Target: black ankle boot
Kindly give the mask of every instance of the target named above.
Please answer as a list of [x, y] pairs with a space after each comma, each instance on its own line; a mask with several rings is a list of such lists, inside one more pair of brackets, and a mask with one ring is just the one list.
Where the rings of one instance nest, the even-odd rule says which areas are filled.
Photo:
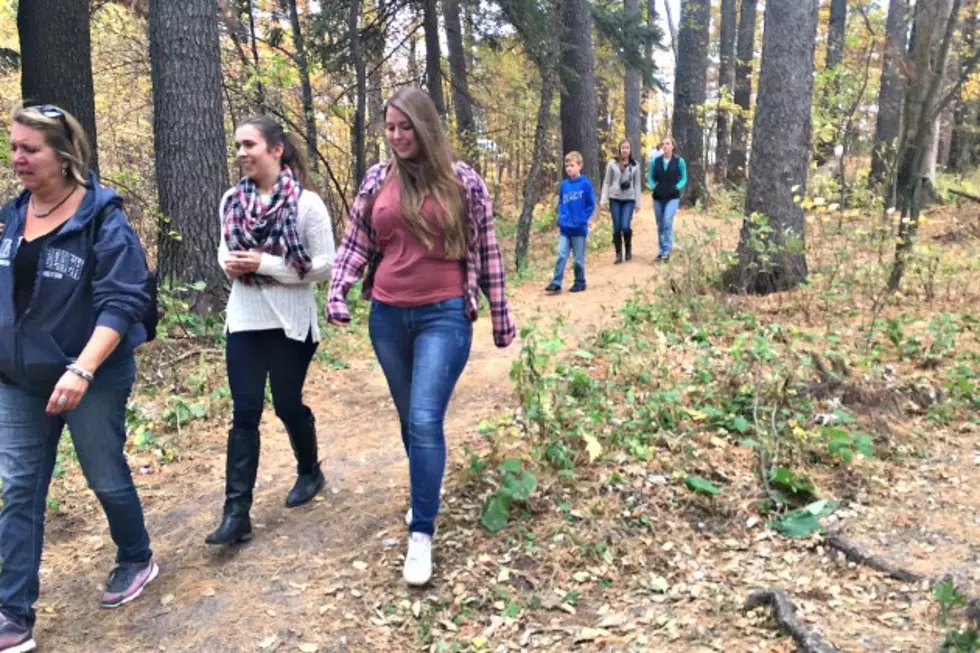
[[314, 416], [310, 413], [307, 420], [298, 425], [287, 428], [292, 447], [297, 460], [297, 479], [285, 502], [286, 507], [293, 508], [307, 503], [315, 497], [325, 485], [325, 480], [319, 464], [315, 420]]
[[625, 248], [625, 260], [629, 262], [632, 258], [632, 231], [628, 230], [623, 232], [623, 236]]
[[615, 251], [616, 253], [615, 264], [619, 264], [623, 262], [622, 248], [623, 242], [622, 233], [614, 233], [614, 238], [613, 236]]
[[252, 538], [252, 530], [249, 516], [259, 460], [259, 431], [234, 428], [229, 433], [226, 469], [226, 497], [221, 525], [205, 539], [207, 544], [230, 544], [247, 541]]

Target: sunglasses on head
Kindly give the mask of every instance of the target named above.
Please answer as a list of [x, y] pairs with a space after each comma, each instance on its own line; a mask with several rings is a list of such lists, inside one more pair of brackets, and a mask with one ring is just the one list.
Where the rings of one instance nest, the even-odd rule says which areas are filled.
[[31, 107], [47, 118], [58, 120], [60, 121], [66, 133], [70, 138], [71, 131], [67, 121], [65, 112], [57, 106], [45, 104], [47, 105], [38, 105]]

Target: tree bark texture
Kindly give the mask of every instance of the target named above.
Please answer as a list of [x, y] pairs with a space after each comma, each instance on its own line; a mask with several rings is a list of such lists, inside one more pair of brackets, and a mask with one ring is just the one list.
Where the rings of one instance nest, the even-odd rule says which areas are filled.
[[242, 0], [243, 9], [247, 17], [249, 30], [250, 43], [252, 58], [253, 75], [255, 76], [255, 110], [259, 113], [265, 113], [267, 109], [264, 85], [261, 79], [261, 64], [259, 55], [253, 4], [251, 0]]
[[888, 173], [893, 168], [900, 134], [906, 82], [902, 70], [907, 44], [907, 25], [908, 0], [890, 0], [886, 24], [886, 40], [884, 52], [881, 82], [878, 99], [878, 111], [876, 121], [875, 143], [873, 149], [870, 176], [870, 184], [879, 187], [887, 181]]
[[584, 160], [584, 172], [593, 182], [598, 183], [600, 172], [600, 163], [596, 122], [597, 111], [595, 66], [592, 33], [592, 18], [589, 0], [563, 0], [561, 14], [561, 88], [560, 103], [562, 148], [564, 153], [575, 150], [580, 152]]
[[826, 70], [832, 70], [842, 63], [846, 32], [847, 8], [847, 0], [831, 0], [830, 15], [828, 28], [826, 62]]
[[350, 56], [355, 72], [355, 110], [352, 128], [352, 145], [354, 164], [354, 186], [358, 188], [366, 172], [365, 151], [366, 75], [364, 62], [361, 51], [359, 20], [361, 9], [361, 0], [350, 0], [348, 23], [350, 50]]
[[747, 177], [749, 124], [748, 117], [751, 110], [752, 86], [751, 74], [754, 56], [757, 10], [757, 0], [741, 0], [740, 14], [737, 41], [734, 101], [740, 110], [733, 118], [732, 125], [731, 144], [728, 162], [727, 176], [730, 183], [737, 185], [743, 184]]
[[[626, 139], [630, 141], [634, 158], [642, 165], [645, 160], [642, 148], [641, 135], [643, 130], [641, 125], [642, 115], [642, 87], [640, 71], [627, 65], [625, 76], [625, 127]], [[624, 0], [624, 8], [627, 16], [632, 24], [640, 24], [642, 19], [640, 12], [639, 0]]]
[[[366, 155], [368, 168], [381, 160], [383, 149], [384, 102], [383, 91], [384, 50], [385, 46], [383, 39], [378, 39], [375, 49], [371, 52], [371, 59], [372, 65], [368, 80], [368, 122], [367, 129], [368, 141], [366, 149]], [[375, 13], [382, 16], [385, 12], [385, 0], [375, 0]]]
[[295, 59], [300, 77], [303, 109], [306, 133], [305, 138], [310, 166], [314, 170], [318, 168], [317, 132], [312, 87], [310, 78], [309, 61], [305, 46], [296, 0], [289, 0], [290, 22], [295, 52]]
[[213, 0], [150, 0], [149, 32], [154, 115], [155, 166], [162, 220], [159, 231], [158, 250], [159, 273], [162, 280], [184, 283], [204, 281], [209, 291], [196, 304], [197, 310], [206, 311], [217, 307], [213, 300], [219, 294], [225, 279], [216, 259], [220, 229], [217, 213], [220, 199], [229, 184], [226, 157], [226, 142], [221, 90], [222, 80], [217, 8]]
[[515, 251], [515, 263], [517, 270], [521, 270], [526, 262], [534, 210], [540, 200], [541, 188], [540, 179], [544, 163], [547, 158], [549, 124], [551, 120], [551, 110], [557, 85], [557, 76], [553, 66], [549, 69], [545, 68], [541, 69], [542, 81], [534, 138], [533, 153], [530, 169], [524, 179], [524, 187], [522, 209], [518, 222]]
[[905, 139], [900, 156], [900, 165], [897, 178], [897, 193], [899, 198], [902, 218], [899, 224], [895, 257], [888, 284], [889, 291], [897, 291], [900, 287], [908, 259], [911, 255], [917, 234], [922, 198], [932, 180], [928, 178], [930, 163], [928, 159], [933, 155], [939, 113], [942, 109], [939, 96], [962, 0], [936, 0], [933, 4], [922, 7], [915, 17], [916, 38], [914, 51], [915, 77], [910, 87], [906, 104]]
[[22, 0], [18, 3], [17, 24], [20, 43], [22, 96], [25, 104], [52, 104], [61, 107], [78, 119], [85, 131], [92, 149], [91, 169], [98, 171], [96, 121], [91, 51], [89, 0]]
[[471, 163], [476, 160], [476, 128], [468, 82], [467, 59], [462, 30], [459, 0], [443, 0], [444, 21], [448, 50], [448, 56], [452, 88], [453, 105], [456, 119], [456, 128], [464, 158]]
[[945, 59], [939, 62], [939, 52], [954, 0], [933, 0], [917, 4], [915, 19], [916, 34], [912, 58], [915, 73], [907, 91], [904, 118], [906, 146], [903, 151], [897, 179], [899, 194], [910, 186], [910, 179], [925, 174], [929, 182], [934, 184], [934, 176], [929, 175], [935, 169], [936, 137], [939, 121], [934, 120], [922, 125], [925, 131], [920, 142], [917, 138], [922, 115], [929, 116], [938, 98], [930, 97], [929, 93], [934, 80], [941, 81], [945, 73]]
[[710, 11], [710, 0], [685, 0], [682, 4], [678, 40], [678, 56], [675, 76], [674, 97], [673, 135], [677, 143], [678, 152], [687, 162], [688, 182], [682, 203], [690, 206], [705, 197], [704, 130], [698, 115], [698, 110], [706, 102]]
[[[964, 99], [961, 92], [954, 105], [953, 122], [953, 131], [950, 145], [949, 162], [950, 169], [955, 172], [965, 172], [972, 164], [975, 139], [974, 125], [977, 118], [977, 101]], [[977, 24], [980, 19], [978, 15], [978, 0], [966, 0], [963, 14], [965, 22], [962, 29], [964, 46], [964, 52], [972, 52], [976, 47], [976, 40]]]
[[678, 56], [678, 35], [676, 25], [673, 16], [671, 5], [671, 0], [663, 0], [668, 27], [668, 29], [671, 39], [671, 50], [676, 63]]
[[[735, 82], [735, 56], [737, 25], [738, 20], [736, 0], [722, 0], [721, 9], [719, 82], [720, 95], [731, 100], [733, 95]], [[726, 180], [730, 145], [730, 125], [728, 109], [722, 108], [718, 112], [717, 120], [716, 143], [715, 179], [719, 182]]]
[[814, 51], [820, 0], [794, 0], [794, 2], [766, 2], [765, 27], [757, 104], [753, 126], [753, 150], [743, 225], [738, 251], [738, 262], [726, 279], [730, 287], [745, 292], [764, 294], [792, 288], [807, 280], [804, 209], [794, 200], [794, 195], [802, 195], [806, 187], [811, 135], [811, 103], [813, 87]]
[[423, 0], [423, 25], [426, 53], [426, 86], [428, 93], [432, 99], [440, 116], [446, 116], [446, 106], [443, 93], [441, 65], [441, 52], [438, 15], [438, 0]]

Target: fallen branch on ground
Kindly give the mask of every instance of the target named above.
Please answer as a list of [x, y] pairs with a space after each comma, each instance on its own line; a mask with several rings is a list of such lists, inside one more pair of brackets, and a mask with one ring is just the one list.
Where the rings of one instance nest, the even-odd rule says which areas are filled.
[[947, 191], [954, 195], [966, 198], [976, 202], [980, 203], [980, 197], [972, 194], [957, 190], [953, 189], [950, 189]]
[[164, 362], [160, 366], [160, 370], [177, 364], [185, 360], [201, 355], [219, 355], [225, 353], [219, 349], [197, 349], [184, 353], [169, 361]]
[[743, 607], [745, 611], [764, 606], [771, 606], [779, 624], [806, 653], [839, 653], [839, 649], [829, 642], [818, 632], [813, 628], [801, 622], [796, 615], [796, 608], [784, 590], [776, 588], [769, 588], [753, 592], [747, 599]]
[[878, 556], [870, 554], [867, 550], [858, 544], [845, 539], [839, 535], [833, 534], [827, 537], [825, 541], [829, 548], [843, 553], [846, 559], [854, 563], [867, 566], [877, 571], [884, 573], [893, 578], [904, 582], [917, 583], [927, 580], [924, 576], [900, 567]]

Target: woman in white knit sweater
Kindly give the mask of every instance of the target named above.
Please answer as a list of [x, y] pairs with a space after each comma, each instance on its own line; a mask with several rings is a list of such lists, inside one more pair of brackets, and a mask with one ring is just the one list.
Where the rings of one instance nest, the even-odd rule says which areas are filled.
[[266, 378], [270, 382], [275, 412], [285, 426], [297, 461], [298, 477], [286, 500], [287, 508], [306, 504], [321, 490], [325, 482], [318, 460], [314, 415], [303, 402], [302, 393], [307, 371], [320, 339], [313, 283], [329, 280], [335, 250], [329, 215], [321, 198], [308, 189], [308, 173], [305, 159], [294, 137], [268, 116], [255, 116], [244, 121], [235, 132], [236, 151], [245, 176], [225, 194], [221, 202], [222, 238], [218, 253], [219, 262], [233, 283], [226, 312], [227, 370], [233, 403], [233, 426], [229, 433], [226, 470], [226, 496], [221, 524], [206, 540], [209, 544], [235, 543], [251, 539], [250, 511], [259, 458], [259, 424], [264, 405]]

